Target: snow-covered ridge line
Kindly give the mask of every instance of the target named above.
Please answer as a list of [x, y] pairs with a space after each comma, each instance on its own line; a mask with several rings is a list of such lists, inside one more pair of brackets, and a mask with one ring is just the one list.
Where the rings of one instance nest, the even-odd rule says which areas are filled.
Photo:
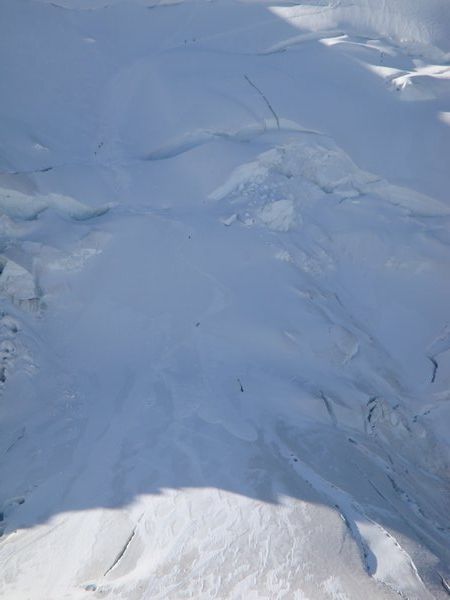
[[278, 445], [282, 455], [291, 465], [295, 472], [318, 492], [325, 497], [330, 504], [338, 509], [344, 521], [359, 547], [368, 573], [375, 579], [383, 583], [410, 600], [432, 600], [433, 596], [428, 591], [424, 585], [410, 556], [400, 545], [393, 535], [389, 533], [378, 523], [368, 517], [362, 507], [348, 494], [316, 473], [311, 467], [294, 455], [280, 440]]
[[317, 131], [305, 128], [295, 122], [282, 118], [277, 119], [266, 119], [262, 122], [245, 126], [234, 131], [229, 131], [209, 129], [201, 129], [187, 133], [179, 137], [174, 139], [145, 155], [142, 160], [162, 160], [172, 158], [190, 150], [212, 141], [219, 139], [234, 142], [248, 142], [258, 137], [270, 132], [293, 133], [299, 133], [317, 135], [324, 135]]

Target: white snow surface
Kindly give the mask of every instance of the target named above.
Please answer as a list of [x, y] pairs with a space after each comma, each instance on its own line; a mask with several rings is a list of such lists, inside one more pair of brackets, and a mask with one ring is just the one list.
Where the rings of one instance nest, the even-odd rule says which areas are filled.
[[152, 599], [443, 600], [450, 592], [450, 4], [445, 0], [269, 0], [1, 0], [0, 11], [0, 596], [9, 600]]

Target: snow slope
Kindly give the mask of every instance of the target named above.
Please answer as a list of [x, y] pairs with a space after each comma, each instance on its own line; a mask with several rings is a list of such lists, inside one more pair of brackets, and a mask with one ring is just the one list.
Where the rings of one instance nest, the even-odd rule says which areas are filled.
[[96, 0], [2, 0], [0, 18], [0, 245], [0, 596], [10, 599], [56, 600], [85, 598], [160, 599], [202, 598], [330, 600], [447, 598], [450, 591], [449, 444], [450, 398], [450, 213], [449, 190], [450, 10], [445, 0], [327, 2]]

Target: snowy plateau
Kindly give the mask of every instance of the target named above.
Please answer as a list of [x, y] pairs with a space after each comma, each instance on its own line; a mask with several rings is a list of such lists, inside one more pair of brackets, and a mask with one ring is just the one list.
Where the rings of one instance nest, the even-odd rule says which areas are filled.
[[450, 0], [0, 0], [0, 597], [5, 600], [446, 600], [450, 593]]

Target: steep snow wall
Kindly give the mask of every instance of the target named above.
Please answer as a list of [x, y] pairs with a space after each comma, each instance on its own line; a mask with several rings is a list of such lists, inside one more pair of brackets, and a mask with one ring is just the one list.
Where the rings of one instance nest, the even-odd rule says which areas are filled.
[[444, 52], [450, 51], [450, 4], [436, 0], [331, 0], [327, 2], [304, 2], [294, 7], [271, 7], [272, 11], [294, 23], [297, 27], [315, 30], [341, 27], [355, 29], [361, 34], [387, 36], [402, 44], [427, 45], [435, 46]]

